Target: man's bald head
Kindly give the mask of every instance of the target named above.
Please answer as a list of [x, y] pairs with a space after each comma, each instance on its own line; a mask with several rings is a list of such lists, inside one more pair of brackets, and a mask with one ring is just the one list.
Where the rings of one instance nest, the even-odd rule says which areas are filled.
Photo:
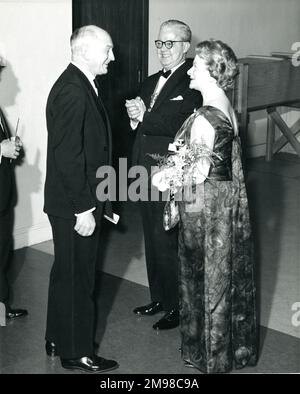
[[73, 33], [70, 40], [72, 56], [73, 61], [85, 66], [95, 75], [107, 74], [107, 66], [109, 62], [114, 60], [113, 49], [113, 44], [110, 36], [106, 31], [95, 25], [88, 25], [77, 29]]
[[110, 37], [108, 33], [104, 30], [97, 26], [93, 25], [87, 25], [89, 26], [84, 26], [75, 30], [71, 36], [70, 41], [71, 46], [72, 56], [77, 56], [80, 52], [82, 48], [91, 43], [91, 41], [95, 40], [104, 41], [106, 37], [107, 38]]

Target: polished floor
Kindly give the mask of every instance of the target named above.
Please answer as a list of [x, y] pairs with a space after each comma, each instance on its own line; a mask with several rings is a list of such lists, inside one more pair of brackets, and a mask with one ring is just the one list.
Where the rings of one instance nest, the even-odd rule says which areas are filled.
[[[300, 258], [299, 245], [300, 223], [300, 160], [294, 155], [279, 155], [272, 162], [266, 163], [262, 158], [249, 161], [247, 180], [251, 212], [256, 243], [256, 259], [261, 328], [260, 347], [261, 355], [257, 366], [234, 372], [265, 373], [300, 372], [300, 326], [292, 320], [294, 303], [300, 302]], [[160, 316], [137, 318], [132, 312], [133, 307], [149, 302], [144, 258], [143, 239], [140, 218], [133, 203], [129, 203], [118, 208], [122, 220], [117, 227], [107, 223], [102, 243], [103, 259], [99, 266], [97, 289], [99, 317], [96, 340], [100, 345], [99, 354], [104, 357], [117, 359], [121, 367], [110, 374], [198, 374], [196, 370], [184, 367], [180, 359], [179, 329], [157, 332], [152, 329], [152, 325]], [[67, 374], [72, 373], [62, 368], [58, 359], [51, 360], [44, 353], [44, 336], [48, 279], [53, 257], [53, 246], [50, 241], [16, 251], [10, 274], [14, 290], [13, 299], [16, 306], [26, 306], [29, 310], [29, 316], [10, 323], [5, 327], [0, 327], [0, 374]]]

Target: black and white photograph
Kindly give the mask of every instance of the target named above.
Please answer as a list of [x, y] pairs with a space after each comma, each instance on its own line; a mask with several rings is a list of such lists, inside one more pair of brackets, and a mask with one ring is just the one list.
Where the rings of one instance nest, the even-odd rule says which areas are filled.
[[201, 389], [201, 375], [300, 374], [300, 1], [295, 0], [0, 0], [0, 375], [95, 375], [97, 389]]

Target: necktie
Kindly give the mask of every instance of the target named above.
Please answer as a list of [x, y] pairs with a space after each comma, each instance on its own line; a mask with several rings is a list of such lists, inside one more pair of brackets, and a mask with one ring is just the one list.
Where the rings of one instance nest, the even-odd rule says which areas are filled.
[[[148, 110], [148, 112], [151, 112], [152, 108], [154, 105], [161, 89], [161, 87], [158, 92], [159, 80], [158, 82], [155, 89], [153, 94], [151, 95], [150, 102]], [[166, 71], [160, 70], [159, 72], [159, 76], [161, 76], [165, 78], [166, 79], [170, 76], [171, 72], [171, 70]]]
[[98, 93], [98, 97], [99, 97], [100, 89], [100, 83], [99, 85], [98, 81], [96, 77], [93, 81]]
[[161, 69], [159, 73], [161, 77], [162, 75], [164, 78], [168, 78], [171, 73], [171, 70], [165, 71], [165, 72], [162, 70]]
[[6, 130], [5, 130], [3, 121], [1, 116], [1, 112], [0, 115], [0, 132], [4, 132], [2, 133], [4, 134], [7, 139], [8, 137]]
[[106, 126], [106, 111], [104, 107], [104, 105], [101, 99], [100, 94], [100, 86], [96, 77], [94, 80], [94, 83], [98, 92], [98, 97], [99, 107], [101, 114], [102, 117], [105, 124]]

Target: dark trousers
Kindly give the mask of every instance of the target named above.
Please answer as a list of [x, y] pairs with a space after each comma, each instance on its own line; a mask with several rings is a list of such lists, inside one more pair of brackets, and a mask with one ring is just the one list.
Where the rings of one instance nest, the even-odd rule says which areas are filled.
[[139, 202], [143, 223], [145, 243], [145, 250], [147, 271], [151, 298], [152, 301], [159, 301], [162, 303], [164, 310], [178, 309], [178, 231], [177, 227], [167, 232], [163, 227], [163, 210], [166, 203], [162, 201]]
[[12, 239], [13, 223], [13, 209], [10, 209], [0, 216], [0, 302], [7, 303], [9, 296], [9, 287], [6, 273], [12, 249], [12, 243], [13, 237]]
[[92, 237], [82, 237], [74, 230], [75, 220], [68, 220], [56, 217], [48, 216], [52, 227], [54, 246], [54, 262], [50, 276], [46, 335], [46, 339], [56, 344], [58, 352], [61, 358], [79, 358], [94, 354], [93, 344], [94, 340], [95, 316], [94, 288], [95, 282], [96, 263], [98, 256], [99, 237], [100, 231], [98, 225]]

